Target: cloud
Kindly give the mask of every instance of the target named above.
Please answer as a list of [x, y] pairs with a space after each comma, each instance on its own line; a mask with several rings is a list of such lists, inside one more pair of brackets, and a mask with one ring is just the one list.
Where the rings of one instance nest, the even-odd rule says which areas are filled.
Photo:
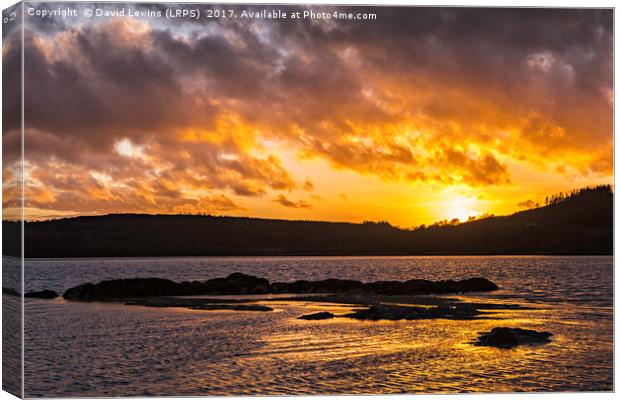
[[306, 179], [303, 186], [303, 189], [307, 191], [311, 191], [314, 189], [314, 185], [311, 180], [307, 179]]
[[521, 207], [528, 209], [534, 208], [538, 206], [538, 203], [535, 202], [529, 199], [528, 200], [521, 202], [517, 204], [520, 208]]
[[437, 154], [435, 162], [452, 169], [454, 173], [449, 175], [450, 179], [463, 182], [471, 186], [477, 186], [498, 184], [509, 183], [510, 181], [506, 167], [499, 162], [493, 155], [488, 153], [475, 156], [454, 148], [447, 148]]
[[247, 211], [247, 208], [238, 204], [230, 198], [222, 194], [202, 197], [198, 200], [174, 207], [171, 211], [175, 213], [199, 213], [222, 214], [229, 214], [238, 212]]
[[[97, 210], [136, 209], [173, 210], [201, 197], [211, 199], [223, 192], [234, 201], [274, 195], [274, 191], [302, 189], [312, 190], [312, 181], [297, 184], [284, 161], [261, 142], [279, 143], [303, 158], [326, 160], [332, 167], [392, 182], [419, 182], [478, 187], [514, 184], [511, 165], [525, 163], [554, 171], [559, 160], [570, 173], [598, 177], [613, 173], [612, 110], [612, 14], [610, 10], [419, 8], [368, 7], [366, 11], [378, 13], [377, 21], [308, 21], [215, 20], [200, 24], [122, 19], [60, 25], [29, 23], [25, 30], [26, 132], [33, 187], [28, 201], [39, 206]], [[19, 120], [7, 119], [5, 146], [15, 149]], [[17, 48], [6, 46], [2, 66], [14, 67], [21, 54]], [[5, 114], [19, 105], [8, 100], [3, 107]], [[110, 178], [104, 183], [92, 177], [91, 172]], [[71, 185], [85, 185], [83, 194]], [[8, 90], [12, 83], [4, 80], [2, 86]]]
[[276, 198], [273, 201], [278, 203], [285, 207], [292, 208], [304, 208], [308, 209], [313, 207], [308, 203], [306, 202], [301, 200], [297, 202], [290, 200], [285, 196], [281, 194]]

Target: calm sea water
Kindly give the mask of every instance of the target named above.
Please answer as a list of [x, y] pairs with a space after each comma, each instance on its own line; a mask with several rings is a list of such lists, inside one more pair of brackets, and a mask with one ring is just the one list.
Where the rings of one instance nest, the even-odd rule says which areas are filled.
[[[469, 321], [434, 320], [430, 321], [365, 322], [343, 319], [320, 321], [300, 321], [295, 318], [310, 311], [325, 310], [343, 311], [346, 306], [282, 301], [272, 305], [274, 312], [193, 311], [182, 309], [161, 309], [98, 303], [77, 303], [26, 299], [25, 338], [26, 396], [244, 395], [249, 394], [411, 393], [613, 390], [613, 257], [338, 257], [204, 258], [84, 259], [46, 259], [26, 260], [26, 290], [52, 289], [61, 292], [77, 284], [126, 277], [159, 277], [180, 280], [204, 280], [238, 271], [282, 282], [299, 279], [347, 278], [368, 281], [391, 279], [457, 279], [475, 276], [490, 278], [502, 288], [498, 292], [466, 295], [462, 299], [517, 303], [530, 306], [532, 310], [501, 311], [489, 319]], [[552, 344], [505, 350], [473, 346], [469, 343], [481, 332], [497, 326], [516, 326], [553, 332]]]

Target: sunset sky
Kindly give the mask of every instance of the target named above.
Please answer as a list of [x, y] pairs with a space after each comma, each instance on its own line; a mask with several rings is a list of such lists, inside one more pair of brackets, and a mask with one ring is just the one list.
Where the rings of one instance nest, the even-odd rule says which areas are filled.
[[[545, 195], [593, 184], [613, 183], [612, 10], [399, 8], [366, 8], [378, 15], [375, 21], [264, 20], [230, 19], [171, 22], [164, 19], [109, 18], [26, 19], [25, 56], [26, 217], [30, 219], [125, 212], [156, 213], [193, 213], [339, 221], [385, 220], [402, 227], [485, 214], [509, 214], [545, 200]], [[5, 122], [4, 151], [19, 148], [18, 120]], [[4, 64], [21, 55], [20, 47], [4, 42]], [[4, 156], [6, 186], [17, 160]], [[16, 206], [6, 199], [5, 208]], [[278, 7], [290, 11], [300, 7]]]

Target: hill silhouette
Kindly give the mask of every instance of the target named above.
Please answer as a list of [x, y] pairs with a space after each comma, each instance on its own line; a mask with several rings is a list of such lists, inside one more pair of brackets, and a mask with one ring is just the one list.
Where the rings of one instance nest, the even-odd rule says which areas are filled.
[[[495, 255], [518, 254], [564, 254], [568, 255], [613, 254], [613, 194], [610, 186], [600, 186], [554, 196], [548, 199], [545, 206], [500, 217], [491, 217], [460, 224], [440, 224], [408, 230], [396, 228], [386, 223], [367, 222], [362, 224], [262, 219], [254, 218], [181, 215], [115, 214], [100, 216], [86, 216], [38, 222], [26, 222], [25, 227], [25, 257], [101, 257], [124, 256], [216, 256], [239, 255]], [[14, 242], [19, 236], [19, 223], [3, 221], [3, 248], [9, 251], [20, 246]]]

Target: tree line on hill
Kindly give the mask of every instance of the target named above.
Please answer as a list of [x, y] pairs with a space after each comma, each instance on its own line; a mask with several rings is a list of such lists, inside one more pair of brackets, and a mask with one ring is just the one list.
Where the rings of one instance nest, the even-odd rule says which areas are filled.
[[[543, 206], [516, 213], [509, 216], [487, 216], [462, 223], [445, 222], [411, 229], [400, 229], [386, 222], [342, 223], [211, 216], [180, 215], [114, 214], [99, 216], [86, 216], [24, 223], [25, 257], [207, 256], [328, 255], [413, 255], [540, 254], [613, 254], [613, 194], [611, 186], [603, 185], [550, 196]], [[18, 222], [3, 221], [3, 242], [4, 254], [18, 256], [20, 251], [20, 226]]]

